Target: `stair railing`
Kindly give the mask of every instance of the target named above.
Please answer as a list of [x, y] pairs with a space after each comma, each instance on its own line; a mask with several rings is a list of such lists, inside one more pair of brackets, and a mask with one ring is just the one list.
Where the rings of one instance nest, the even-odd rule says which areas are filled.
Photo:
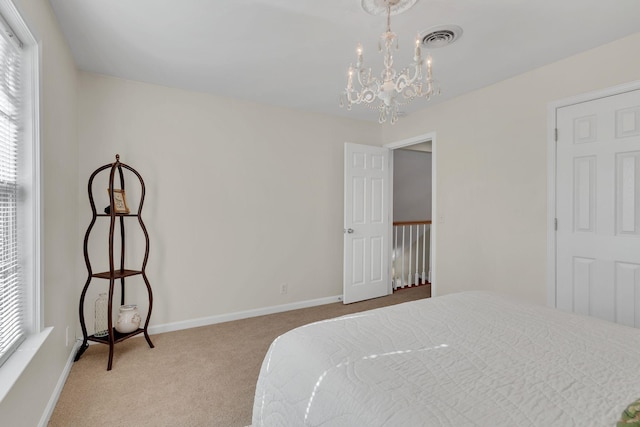
[[428, 220], [418, 221], [394, 222], [393, 227], [394, 242], [392, 254], [392, 265], [393, 289], [408, 287], [429, 283], [430, 269], [429, 262], [430, 246], [430, 229], [432, 221]]

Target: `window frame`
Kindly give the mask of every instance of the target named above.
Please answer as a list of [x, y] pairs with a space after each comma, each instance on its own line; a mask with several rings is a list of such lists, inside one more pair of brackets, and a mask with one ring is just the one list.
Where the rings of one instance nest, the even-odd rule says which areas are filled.
[[18, 150], [18, 192], [21, 226], [19, 226], [20, 262], [24, 284], [24, 321], [26, 332], [26, 339], [0, 368], [0, 401], [4, 398], [54, 328], [44, 328], [44, 307], [42, 302], [43, 288], [43, 248], [42, 181], [40, 131], [40, 104], [41, 48], [33, 32], [25, 21], [21, 12], [11, 0], [0, 0], [0, 14], [4, 22], [14, 33], [22, 43], [22, 58], [21, 81], [23, 89], [21, 141]]

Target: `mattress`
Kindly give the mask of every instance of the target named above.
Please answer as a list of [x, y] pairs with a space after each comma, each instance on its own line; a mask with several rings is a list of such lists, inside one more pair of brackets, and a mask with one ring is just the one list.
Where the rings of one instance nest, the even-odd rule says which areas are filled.
[[266, 354], [257, 383], [253, 411], [253, 426], [550, 426], [614, 426], [627, 405], [640, 397], [640, 330], [527, 303], [502, 295], [483, 292], [467, 292], [401, 304], [310, 324], [290, 331], [275, 340]]

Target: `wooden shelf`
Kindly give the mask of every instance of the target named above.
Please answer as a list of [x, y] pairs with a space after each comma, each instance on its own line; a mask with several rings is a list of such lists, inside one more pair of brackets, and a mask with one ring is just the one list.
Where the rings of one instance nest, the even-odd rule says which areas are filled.
[[[144, 329], [140, 328], [130, 333], [123, 334], [119, 332], [113, 327], [114, 342], [117, 343], [126, 339], [144, 332]], [[92, 341], [107, 344], [109, 343], [109, 336], [99, 337], [94, 336], [96, 335], [91, 335], [86, 338], [90, 341]]]
[[[138, 217], [138, 214], [125, 214], [117, 213], [113, 215], [117, 217]], [[104, 214], [96, 214], [97, 217], [109, 217], [112, 215], [110, 214], [106, 214], [102, 213]]]
[[[142, 274], [142, 271], [138, 270], [128, 270], [113, 270], [113, 278], [116, 279]], [[109, 271], [104, 272], [92, 274], [92, 277], [106, 279], [111, 279], [111, 272]]]

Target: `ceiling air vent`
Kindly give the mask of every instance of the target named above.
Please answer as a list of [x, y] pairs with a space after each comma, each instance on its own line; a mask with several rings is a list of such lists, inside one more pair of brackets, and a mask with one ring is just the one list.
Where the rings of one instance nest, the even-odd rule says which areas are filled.
[[423, 46], [428, 49], [433, 49], [448, 46], [461, 37], [463, 32], [462, 28], [456, 25], [446, 25], [442, 26], [436, 27], [423, 31], [420, 35]]

